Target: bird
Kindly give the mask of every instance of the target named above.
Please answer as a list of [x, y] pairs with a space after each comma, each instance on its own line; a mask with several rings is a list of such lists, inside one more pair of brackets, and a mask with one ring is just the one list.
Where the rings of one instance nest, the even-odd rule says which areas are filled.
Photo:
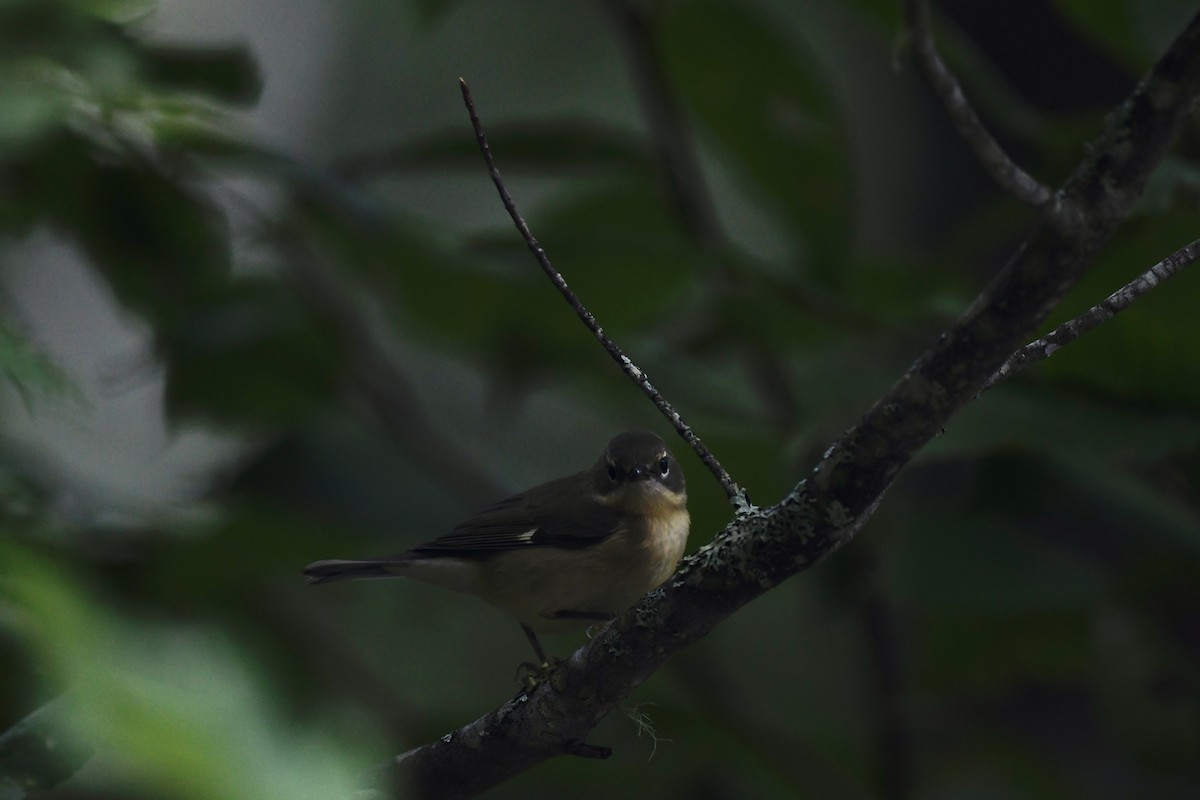
[[357, 560], [332, 559], [313, 562], [302, 570], [311, 585], [346, 580], [403, 577], [476, 596], [518, 620], [542, 667], [550, 665], [537, 634], [570, 633], [611, 619], [671, 576], [685, 549], [690, 526], [685, 479], [680, 466], [662, 438], [648, 431], [628, 431], [614, 436], [590, 468], [537, 485], [498, 502], [457, 525], [450, 532], [395, 556]]

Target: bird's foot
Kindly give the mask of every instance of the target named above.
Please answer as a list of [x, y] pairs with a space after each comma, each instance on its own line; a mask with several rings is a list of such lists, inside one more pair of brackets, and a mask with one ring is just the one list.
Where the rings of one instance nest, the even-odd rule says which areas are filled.
[[533, 690], [543, 683], [547, 682], [554, 671], [563, 663], [561, 659], [551, 656], [548, 660], [539, 665], [532, 662], [523, 662], [519, 665], [515, 676], [524, 691], [528, 692]]

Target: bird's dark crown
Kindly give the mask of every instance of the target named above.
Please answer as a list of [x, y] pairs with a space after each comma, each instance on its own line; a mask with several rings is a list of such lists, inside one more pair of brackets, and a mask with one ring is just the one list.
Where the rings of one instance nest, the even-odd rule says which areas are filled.
[[656, 434], [644, 431], [632, 431], [619, 434], [610, 441], [595, 470], [596, 490], [601, 497], [613, 495], [622, 489], [641, 482], [647, 489], [662, 488], [672, 495], [682, 495], [686, 488], [681, 469], [663, 440]]

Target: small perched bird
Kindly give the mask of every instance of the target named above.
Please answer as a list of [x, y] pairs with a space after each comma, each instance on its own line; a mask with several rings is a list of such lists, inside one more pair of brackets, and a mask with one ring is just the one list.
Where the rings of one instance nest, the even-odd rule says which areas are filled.
[[321, 560], [308, 565], [303, 572], [313, 584], [349, 579], [405, 577], [477, 596], [518, 619], [542, 666], [548, 661], [536, 634], [565, 632], [612, 618], [671, 576], [685, 548], [690, 523], [684, 475], [664, 441], [654, 433], [635, 431], [616, 435], [593, 467], [534, 487], [499, 502], [462, 523], [447, 534], [395, 556], [362, 560]]

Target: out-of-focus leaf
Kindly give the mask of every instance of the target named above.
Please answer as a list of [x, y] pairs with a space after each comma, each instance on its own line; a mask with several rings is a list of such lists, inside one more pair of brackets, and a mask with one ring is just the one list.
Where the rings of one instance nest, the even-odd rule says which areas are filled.
[[[214, 605], [225, 603], [234, 606], [246, 602], [246, 593], [281, 575], [301, 582], [299, 570], [306, 563], [329, 555], [329, 548], [356, 541], [371, 542], [367, 535], [354, 539], [355, 527], [339, 517], [323, 524], [319, 508], [315, 513], [293, 513], [269, 505], [246, 502], [226, 507], [219, 520], [190, 536], [161, 541], [156, 553], [157, 567], [153, 573], [145, 576], [149, 595], [183, 608], [190, 604], [204, 602]], [[211, 579], [217, 573], [223, 576], [219, 582]]]
[[[618, 169], [647, 174], [653, 170], [646, 149], [627, 131], [593, 120], [529, 120], [517, 122], [499, 122], [487, 128], [490, 148], [503, 165], [505, 174], [523, 169], [560, 171], [567, 168], [598, 170]], [[349, 180], [370, 180], [396, 173], [444, 169], [462, 169], [481, 174], [483, 161], [475, 138], [460, 125], [416, 142], [406, 143], [378, 152], [366, 152], [341, 159], [336, 166], [338, 173]]]
[[[1030, 533], [1018, 534], [1007, 520], [989, 516], [987, 508], [972, 508], [968, 515], [947, 507], [916, 510], [906, 526], [910, 532], [903, 551], [895, 556], [896, 583], [914, 606], [937, 616], [993, 616], [1000, 618], [1047, 615], [1058, 618], [1088, 609], [1105, 587], [1102, 569], [1068, 547]], [[1012, 516], [1032, 516], [1034, 512], [1021, 509], [1018, 501], [1013, 502]]]
[[32, 348], [27, 341], [0, 319], [0, 373], [20, 394], [27, 408], [32, 408], [34, 395], [49, 395], [66, 396], [77, 402], [84, 402], [83, 393], [70, 377], [49, 359]]
[[189, 310], [161, 341], [168, 357], [166, 403], [169, 413], [207, 418], [234, 425], [284, 427], [302, 420], [329, 397], [341, 373], [339, 348], [331, 333], [315, 323], [277, 283], [243, 280], [194, 299]]
[[144, 17], [156, 9], [158, 3], [154, 0], [70, 0], [72, 4], [88, 13], [115, 23], [128, 23]]
[[509, 349], [531, 347], [524, 354], [547, 353], [569, 345], [572, 322], [568, 314], [533, 314], [531, 309], [554, 302], [553, 289], [539, 272], [490, 269], [478, 263], [459, 259], [414, 236], [393, 236], [388, 240], [392, 250], [383, 257], [392, 265], [390, 274], [378, 276], [388, 280], [398, 293], [397, 300], [403, 310], [402, 324], [446, 346], [469, 349], [502, 358], [506, 366], [514, 366], [509, 359], [524, 356]]
[[1166, 213], [1177, 205], [1187, 208], [1195, 209], [1200, 192], [1200, 167], [1194, 161], [1168, 154], [1151, 176], [1136, 208], [1137, 213], [1154, 215]]
[[[690, 283], [703, 281], [713, 265], [686, 237], [652, 185], [642, 180], [630, 180], [575, 198], [555, 203], [553, 209], [539, 218], [539, 236], [570, 284], [603, 324], [618, 331], [664, 323]], [[522, 257], [531, 260], [527, 250]]]
[[[403, 311], [402, 323], [443, 346], [464, 347], [496, 374], [517, 380], [552, 369], [579, 366], [587, 353], [604, 358], [591, 336], [554, 290], [520, 240], [507, 236], [501, 241], [477, 239], [467, 259], [417, 235], [394, 232], [373, 238], [346, 239], [327, 227], [341, 253], [359, 264], [369, 264], [372, 284], [392, 286]], [[702, 258], [681, 233], [651, 187], [639, 181], [618, 181], [572, 201], [562, 202], [538, 218], [539, 238], [581, 300], [610, 330], [627, 335], [634, 329], [665, 326], [688, 286], [688, 279], [705, 267]]]
[[420, 21], [427, 26], [435, 25], [456, 8], [463, 0], [415, 0], [413, 4]]
[[92, 755], [92, 748], [72, 740], [69, 735], [64, 736], [69, 712], [69, 698], [60, 697], [34, 711], [8, 730], [0, 733], [0, 800], [20, 800], [56, 786], [76, 772]]
[[918, 654], [918, 681], [924, 686], [937, 686], [939, 693], [967, 690], [988, 695], [1000, 695], [1026, 684], [1070, 683], [1087, 670], [1091, 648], [1089, 619], [1081, 610], [1073, 613], [1035, 613], [1008, 615], [969, 613], [949, 613], [928, 617], [922, 626]]
[[674, 5], [662, 22], [661, 35], [666, 70], [690, 110], [705, 126], [778, 217], [777, 223], [804, 255], [804, 269], [821, 283], [838, 285], [849, 248], [850, 177], [844, 133], [834, 107], [814, 65], [797, 54], [794, 42], [785, 41], [771, 25], [744, 5], [716, 0]]
[[988, 393], [962, 411], [947, 428], [944, 434], [930, 443], [921, 453], [920, 460], [976, 457], [1000, 450], [1043, 450], [1086, 461], [1121, 464], [1150, 464], [1200, 444], [1200, 420], [1193, 415], [1178, 413], [1147, 414], [1142, 410], [1126, 408], [1081, 396], [1043, 389], [1036, 392], [1002, 389]]
[[[246, 49], [238, 46], [187, 48], [147, 44], [118, 21], [127, 22], [139, 15], [138, 3], [60, 2], [56, 0], [39, 0], [35, 2], [11, 2], [0, 8], [0, 45], [5, 46], [0, 61], [0, 73], [18, 63], [24, 69], [55, 64], [73, 71], [79, 79], [76, 90], [88, 85], [101, 90], [100, 95], [125, 102], [135, 95], [148, 91], [197, 93], [224, 103], [248, 103], [256, 99], [262, 84], [255, 62]], [[60, 92], [64, 87], [62, 80], [57, 82]]]
[[1140, 547], [1164, 547], [1184, 558], [1195, 560], [1200, 569], [1200, 515], [1194, 505], [1179, 500], [1145, 478], [1116, 469], [1108, 462], [1078, 457], [1070, 458], [1060, 456], [1059, 461], [1065, 467], [1064, 474], [1078, 485], [1083, 492], [1082, 503], [1075, 503], [1070, 496], [1058, 497], [1059, 501], [1074, 513], [1108, 523], [1110, 529], [1116, 531], [1138, 531]]
[[9, 534], [13, 533], [18, 526], [23, 526], [36, 518], [47, 500], [46, 493], [26, 476], [6, 463], [0, 462], [0, 526]]
[[926, 329], [943, 320], [948, 321], [958, 315], [979, 287], [973, 276], [952, 260], [928, 255], [919, 260], [878, 258], [856, 259], [848, 270], [844, 287], [844, 297], [853, 298], [854, 305], [840, 315], [850, 330], [861, 330], [872, 326], [921, 324]]
[[1142, 32], [1136, 24], [1143, 16], [1136, 13], [1135, 6], [1153, 7], [1150, 14], [1160, 17], [1165, 15], [1174, 23], [1170, 27], [1173, 35], [1177, 33], [1186, 17], [1181, 17], [1177, 12], [1181, 5], [1187, 5], [1193, 13], [1194, 6], [1170, 0], [1054, 0], [1054, 5], [1062, 16], [1077, 30], [1105, 52], [1132, 68], [1142, 70], [1157, 53], [1158, 41], [1151, 43], [1145, 37], [1136, 35]]
[[[1163, 646], [1161, 631], [1164, 622], [1158, 613], [1136, 614], [1120, 606], [1101, 609], [1094, 637], [1098, 663], [1104, 666], [1093, 673], [1092, 684], [1097, 696], [1097, 715], [1106, 735], [1154, 769], [1186, 770], [1195, 765], [1195, 754], [1200, 746], [1200, 722], [1195, 713], [1200, 687], [1196, 679], [1194, 653], [1189, 655], [1183, 648]], [[1193, 570], [1176, 570], [1169, 564], [1160, 564], [1153, 569], [1153, 575], [1144, 575], [1153, 586], [1139, 588], [1137, 596], [1141, 601], [1162, 589], [1180, 591], [1188, 605], [1181, 616], [1185, 619], [1194, 619], [1197, 600]]]
[[897, 31], [902, 21], [902, 5], [888, 0], [851, 0], [850, 5], [859, 9], [887, 31]]
[[141, 48], [142, 69], [147, 83], [165, 90], [195, 92], [218, 101], [234, 104], [251, 104], [257, 100], [261, 90], [262, 80], [255, 61], [246, 48], [239, 46], [188, 48], [155, 46]]
[[0, 219], [19, 217], [21, 202], [46, 215], [76, 239], [112, 285], [121, 302], [153, 321], [166, 322], [176, 318], [197, 296], [225, 278], [228, 268], [228, 234], [223, 218], [214, 205], [190, 188], [148, 167], [101, 164], [91, 144], [75, 134], [65, 132], [47, 141], [13, 171], [14, 198], [0, 196]]
[[105, 601], [84, 589], [81, 581], [11, 545], [3, 545], [0, 562], [5, 590], [22, 606], [32, 623], [25, 632], [30, 650], [54, 680], [72, 688], [75, 713], [69, 723], [71, 735], [113, 756], [114, 769], [148, 794], [202, 800], [224, 797], [284, 798], [346, 796], [352, 791], [352, 771], [330, 742], [318, 736], [299, 734], [283, 725], [264, 698], [271, 696], [252, 677], [226, 641], [203, 629], [172, 628], [126, 620], [105, 609]]
[[191, 118], [181, 115], [157, 120], [153, 123], [152, 128], [156, 142], [164, 149], [186, 153], [192, 156], [213, 158], [265, 176], [286, 177], [294, 174], [295, 162], [278, 152], [265, 147], [239, 135], [226, 125], [214, 124], [211, 120]]
[[1196, 12], [1195, 4], [1188, 0], [1128, 0], [1136, 34], [1150, 56], [1154, 57], [1163, 52], [1185, 27], [1188, 21]]
[[5, 113], [0, 115], [0, 161], [18, 157], [28, 148], [36, 145], [39, 140], [50, 133], [66, 112], [68, 101], [61, 92], [55, 91], [41, 82], [16, 70], [0, 67], [0, 108], [5, 109]]

